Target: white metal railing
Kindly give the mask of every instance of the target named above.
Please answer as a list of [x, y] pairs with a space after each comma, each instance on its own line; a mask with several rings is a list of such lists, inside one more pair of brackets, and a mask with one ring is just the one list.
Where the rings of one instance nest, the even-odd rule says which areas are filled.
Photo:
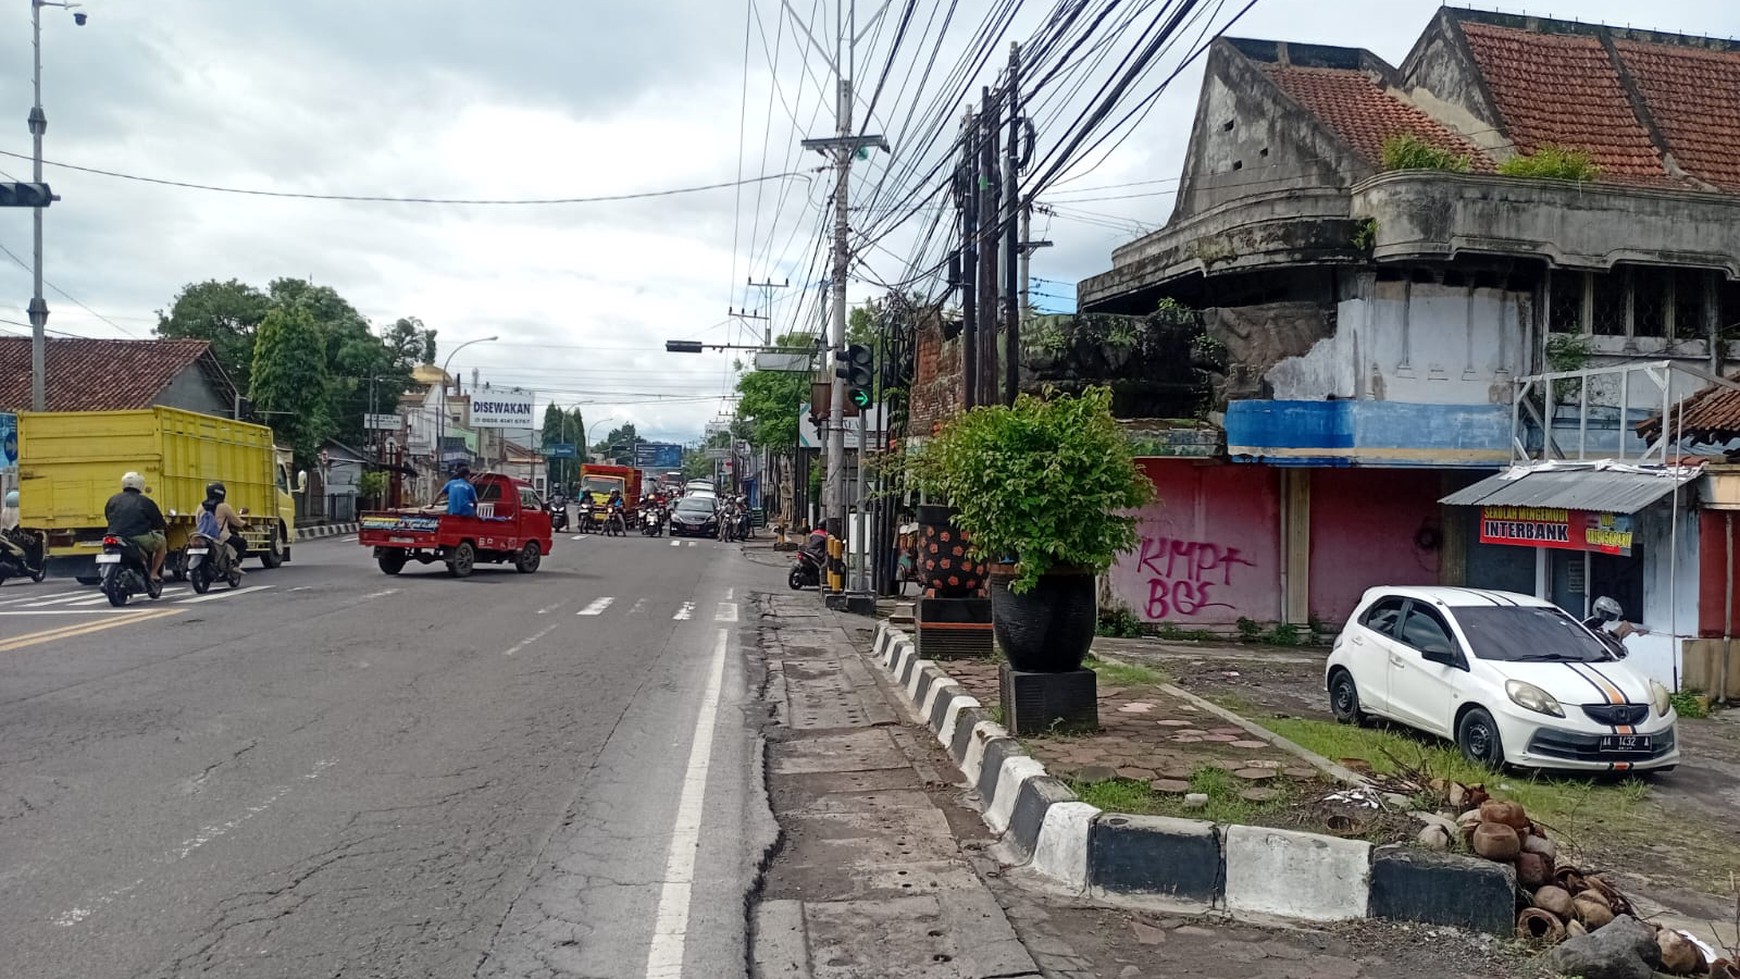
[[[1713, 384], [1740, 391], [1740, 384], [1704, 369], [1668, 359], [1535, 374], [1516, 379], [1511, 408], [1511, 464], [1515, 465], [1554, 460], [1616, 459], [1670, 465], [1670, 450], [1683, 439], [1673, 410], [1683, 398]], [[1663, 419], [1656, 438], [1635, 448], [1628, 445], [1639, 423], [1654, 415]], [[1575, 385], [1576, 404], [1560, 404], [1554, 386], [1562, 393], [1568, 385]], [[1675, 391], [1676, 374], [1698, 383]], [[1564, 432], [1575, 427], [1575, 445], [1567, 448]], [[1538, 430], [1539, 445], [1529, 435]]]

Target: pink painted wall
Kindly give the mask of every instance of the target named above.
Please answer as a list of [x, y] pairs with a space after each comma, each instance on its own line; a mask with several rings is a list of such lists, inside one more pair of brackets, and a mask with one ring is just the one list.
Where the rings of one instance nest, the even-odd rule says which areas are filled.
[[1437, 501], [1443, 494], [1441, 473], [1423, 469], [1311, 469], [1310, 564], [1310, 609], [1322, 622], [1339, 627], [1367, 588], [1381, 585], [1438, 584], [1441, 549], [1421, 549], [1416, 540], [1423, 528], [1437, 529], [1442, 538], [1441, 508]]
[[1210, 463], [1187, 459], [1140, 459], [1139, 463], [1156, 486], [1160, 500], [1141, 511], [1137, 525], [1141, 540], [1137, 551], [1120, 556], [1107, 575], [1112, 596], [1145, 621], [1170, 623], [1185, 627], [1230, 626], [1243, 616], [1266, 623], [1280, 617], [1280, 582], [1278, 474], [1268, 466]]

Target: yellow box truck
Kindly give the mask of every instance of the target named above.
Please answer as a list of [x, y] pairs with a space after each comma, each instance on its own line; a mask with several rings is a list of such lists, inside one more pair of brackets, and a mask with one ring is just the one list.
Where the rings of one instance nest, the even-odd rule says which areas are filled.
[[[171, 556], [165, 567], [181, 576], [184, 550], [208, 482], [224, 482], [231, 506], [247, 512], [249, 548], [270, 569], [289, 559], [294, 536], [295, 506], [290, 477], [291, 454], [275, 447], [271, 428], [173, 408], [158, 407], [134, 410], [18, 414], [18, 473], [21, 527], [47, 535], [50, 574], [96, 582], [95, 557], [107, 526], [105, 504], [120, 488], [121, 475], [133, 470], [145, 476], [147, 491], [166, 515]], [[305, 489], [307, 476], [301, 473], [294, 489]]]

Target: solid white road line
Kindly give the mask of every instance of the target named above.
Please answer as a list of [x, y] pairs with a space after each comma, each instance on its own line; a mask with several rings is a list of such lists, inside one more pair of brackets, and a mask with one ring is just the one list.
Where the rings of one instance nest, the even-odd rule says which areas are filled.
[[557, 629], [558, 624], [553, 624], [516, 644], [504, 651], [503, 656], [512, 656]]
[[614, 599], [610, 597], [604, 597], [594, 601], [577, 613], [579, 616], [597, 616], [601, 614], [613, 603]]
[[715, 617], [715, 622], [737, 622], [739, 610], [737, 604], [729, 602], [722, 602], [717, 605]]
[[695, 607], [695, 602], [684, 602], [673, 616], [673, 620], [681, 621], [692, 618]]
[[705, 796], [721, 695], [728, 640], [727, 631], [719, 631], [709, 674], [697, 713], [692, 744], [672, 832], [662, 886], [655, 913], [655, 925], [645, 971], [646, 979], [681, 979]]
[[273, 585], [257, 585], [248, 587], [209, 593], [201, 596], [179, 600], [176, 604], [191, 604], [224, 599], [273, 588]]

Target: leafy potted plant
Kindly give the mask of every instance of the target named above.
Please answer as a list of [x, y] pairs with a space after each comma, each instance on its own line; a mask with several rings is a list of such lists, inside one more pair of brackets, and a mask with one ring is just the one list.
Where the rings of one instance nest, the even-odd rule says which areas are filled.
[[982, 406], [955, 418], [926, 446], [916, 465], [916, 474], [928, 491], [943, 495], [955, 505], [954, 523], [967, 534], [974, 553], [992, 563], [989, 576], [994, 634], [1012, 667], [1023, 672], [1065, 672], [1079, 668], [1092, 643], [1096, 620], [1096, 575], [1106, 570], [1118, 554], [1137, 544], [1132, 511], [1153, 499], [1153, 486], [1135, 465], [1128, 440], [1111, 415], [1111, 390], [1092, 386], [1076, 397], [1021, 395], [1013, 406]]

